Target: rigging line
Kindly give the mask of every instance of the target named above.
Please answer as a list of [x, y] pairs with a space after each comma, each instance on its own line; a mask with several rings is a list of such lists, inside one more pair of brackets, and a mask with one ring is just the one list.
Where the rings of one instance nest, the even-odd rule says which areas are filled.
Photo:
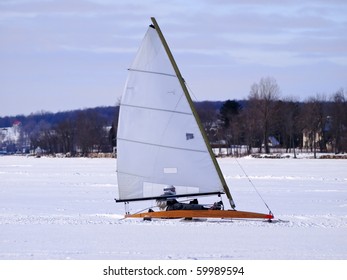
[[247, 174], [242, 166], [237, 159], [236, 157], [235, 159], [236, 161], [239, 166], [248, 180], [255, 190], [258, 195], [261, 199], [270, 213], [272, 213], [271, 209], [269, 207], [257, 189], [252, 181]]
[[166, 73], [160, 72], [151, 71], [143, 70], [129, 68], [128, 71], [131, 71], [138, 72], [151, 74], [162, 75], [172, 77], [176, 77], [176, 75]]
[[194, 98], [196, 103], [197, 102], [199, 101], [196, 96], [192, 90], [189, 86], [188, 83], [185, 82], [186, 86], [191, 94]]
[[159, 208], [159, 206], [153, 205], [151, 206], [150, 206], [141, 210], [138, 211], [132, 214], [138, 214], [143, 212], [152, 208]]

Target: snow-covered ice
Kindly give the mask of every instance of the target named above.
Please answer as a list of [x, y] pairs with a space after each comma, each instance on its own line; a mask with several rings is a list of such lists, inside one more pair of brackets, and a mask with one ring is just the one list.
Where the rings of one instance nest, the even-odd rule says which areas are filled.
[[[264, 159], [244, 158], [236, 160], [232, 158], [219, 159], [220, 166], [227, 181], [239, 210], [255, 211], [267, 213], [267, 209], [250, 182], [251, 181], [273, 212], [279, 222], [269, 223], [261, 221], [229, 220], [198, 220], [194, 221], [174, 220], [160, 220], [148, 222], [136, 219], [123, 219], [124, 205], [114, 201], [117, 191], [116, 159], [63, 158], [4, 156], [0, 158], [0, 259], [81, 259], [145, 259], [149, 260], [158, 259], [266, 259], [347, 259], [347, 160], [313, 159]], [[132, 212], [148, 207], [150, 202], [141, 202], [130, 204]], [[201, 202], [211, 202], [218, 198], [203, 198]], [[242, 172], [241, 165], [248, 177]]]

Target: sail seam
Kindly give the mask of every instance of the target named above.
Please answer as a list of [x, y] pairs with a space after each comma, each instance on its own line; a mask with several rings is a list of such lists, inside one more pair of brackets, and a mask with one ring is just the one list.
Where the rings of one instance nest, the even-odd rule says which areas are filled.
[[185, 148], [171, 146], [163, 145], [152, 143], [139, 141], [133, 140], [122, 138], [117, 138], [117, 142], [118, 140], [125, 141], [140, 144], [154, 146], [164, 148], [170, 149], [183, 150], [187, 151], [196, 152], [207, 153], [207, 151], [203, 150], [201, 150]]
[[117, 170], [117, 173], [126, 175], [131, 176], [145, 178], [147, 178], [147, 176], [145, 176], [138, 174], [126, 172], [121, 171]]
[[142, 70], [130, 68], [127, 70], [131, 71], [145, 73], [158, 75], [162, 75], [172, 77], [178, 78], [177, 77], [176, 75], [160, 72], [151, 71], [143, 70]]
[[141, 106], [126, 104], [121, 104], [121, 106], [128, 107], [136, 108], [141, 109], [151, 110], [164, 112], [180, 114], [188, 115], [192, 115], [192, 114], [187, 112], [177, 111], [172, 110], [164, 109], [149, 107]]

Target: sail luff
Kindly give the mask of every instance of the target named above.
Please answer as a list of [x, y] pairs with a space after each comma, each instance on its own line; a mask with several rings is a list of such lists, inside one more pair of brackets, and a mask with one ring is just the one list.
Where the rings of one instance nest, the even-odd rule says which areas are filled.
[[153, 24], [154, 28], [157, 32], [159, 37], [166, 52], [178, 79], [182, 89], [189, 104], [190, 108], [197, 123], [199, 129], [202, 135], [204, 141], [213, 163], [226, 195], [228, 197], [230, 204], [233, 209], [235, 208], [235, 204], [232, 197], [229, 189], [220, 168], [214, 154], [210, 145], [205, 131], [203, 127], [194, 105], [187, 88], [185, 84], [184, 80], [176, 63], [168, 45], [165, 39], [155, 18], [151, 16], [151, 20]]

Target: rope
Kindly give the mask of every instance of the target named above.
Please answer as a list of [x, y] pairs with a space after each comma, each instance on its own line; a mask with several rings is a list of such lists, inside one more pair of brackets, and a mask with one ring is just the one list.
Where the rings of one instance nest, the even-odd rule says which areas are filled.
[[236, 157], [235, 159], [236, 161], [239, 166], [250, 183], [251, 184], [258, 195], [263, 202], [264, 204], [271, 214], [272, 214], [272, 211], [271, 210], [259, 192], [255, 186], [252, 181], [247, 174], [242, 166], [237, 159]]
[[196, 102], [200, 101], [198, 99], [191, 88], [189, 87], [188, 83], [185, 83], [188, 90], [189, 90], [190, 94], [190, 95], [194, 97], [195, 102]]

